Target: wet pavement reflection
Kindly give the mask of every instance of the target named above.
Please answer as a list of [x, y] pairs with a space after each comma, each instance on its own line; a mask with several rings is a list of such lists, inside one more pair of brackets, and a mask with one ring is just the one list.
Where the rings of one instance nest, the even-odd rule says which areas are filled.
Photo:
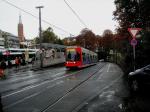
[[136, 93], [131, 93], [129, 90], [127, 80], [128, 79], [122, 78], [122, 80], [120, 80], [113, 85], [109, 88], [105, 90], [93, 99], [86, 103], [78, 112], [150, 112], [150, 91], [148, 91], [148, 89], [141, 90], [140, 92]]

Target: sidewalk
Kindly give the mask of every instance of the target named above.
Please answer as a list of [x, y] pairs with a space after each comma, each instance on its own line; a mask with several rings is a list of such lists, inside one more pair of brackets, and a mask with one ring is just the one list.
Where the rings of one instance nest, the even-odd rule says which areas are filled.
[[28, 70], [32, 69], [32, 64], [28, 64], [24, 66], [21, 65], [17, 70], [15, 66], [14, 66], [11, 68], [9, 68], [5, 69], [5, 74], [8, 75], [14, 72], [19, 72], [27, 69]]

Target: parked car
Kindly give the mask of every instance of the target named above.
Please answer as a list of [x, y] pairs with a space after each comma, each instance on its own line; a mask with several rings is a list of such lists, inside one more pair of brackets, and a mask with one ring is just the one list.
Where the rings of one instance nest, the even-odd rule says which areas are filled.
[[137, 71], [131, 72], [129, 73], [128, 76], [129, 83], [130, 89], [132, 92], [136, 92], [140, 90], [140, 89], [147, 88], [149, 86], [150, 88], [150, 65], [148, 65], [144, 67], [136, 70]]

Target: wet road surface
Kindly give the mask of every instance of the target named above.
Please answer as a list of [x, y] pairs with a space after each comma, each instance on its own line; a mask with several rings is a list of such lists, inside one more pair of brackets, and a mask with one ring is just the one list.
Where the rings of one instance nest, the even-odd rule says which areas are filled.
[[[6, 80], [0, 80], [0, 92], [2, 95], [2, 100], [4, 112], [120, 112], [124, 111], [128, 112], [128, 110], [134, 110], [129, 105], [132, 98], [129, 94], [126, 82], [123, 77], [123, 73], [121, 69], [117, 65], [110, 63], [98, 63], [97, 65], [93, 66], [83, 69], [79, 70], [69, 71], [64, 67], [55, 67], [47, 68], [42, 70], [34, 71], [26, 70], [28, 71], [15, 72], [9, 75]], [[135, 111], [130, 111], [133, 112]]]

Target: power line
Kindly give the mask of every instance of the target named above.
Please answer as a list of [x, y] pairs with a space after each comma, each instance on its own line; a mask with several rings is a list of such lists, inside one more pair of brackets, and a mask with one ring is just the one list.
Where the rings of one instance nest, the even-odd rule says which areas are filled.
[[[31, 16], [37, 19], [40, 19], [38, 17], [27, 11], [21, 8], [6, 0], [1, 0], [4, 2], [18, 9]], [[42, 20], [43, 22], [57, 29], [69, 34], [73, 35], [73, 34], [65, 30], [64, 29], [52, 24], [47, 21], [43, 19]]]
[[82, 24], [87, 28], [87, 25], [85, 23], [75, 11], [69, 4], [66, 0], [64, 0], [65, 3], [75, 15]]

